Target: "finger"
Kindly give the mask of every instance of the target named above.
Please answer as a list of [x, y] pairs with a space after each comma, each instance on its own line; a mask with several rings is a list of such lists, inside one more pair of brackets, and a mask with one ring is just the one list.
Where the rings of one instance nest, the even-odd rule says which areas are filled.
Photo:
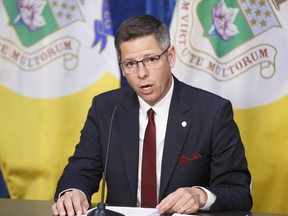
[[177, 212], [177, 213], [184, 214], [185, 213], [185, 209], [183, 205]]
[[87, 198], [86, 200], [86, 196], [85, 199], [83, 203], [82, 204], [82, 210], [83, 214], [86, 214], [89, 207], [89, 204]]
[[181, 198], [183, 199], [181, 199], [177, 202], [173, 208], [174, 212], [177, 213], [181, 214], [185, 213], [188, 207], [186, 203], [187, 203], [185, 199]]
[[198, 208], [194, 205], [190, 206], [192, 205], [189, 203], [187, 203], [183, 205], [179, 208], [180, 207], [176, 207], [179, 209], [176, 211], [175, 210], [176, 213], [183, 214], [187, 214], [196, 213]]
[[191, 207], [189, 205], [188, 207], [184, 206], [183, 207], [184, 210], [182, 214], [196, 214], [198, 211], [198, 209], [195, 205]]
[[72, 203], [72, 198], [67, 196], [64, 196], [64, 198], [63, 203], [66, 210], [68, 216], [73, 216], [75, 215], [74, 206], [73, 201]]
[[59, 215], [59, 211], [58, 211], [56, 203], [52, 205], [52, 210], [53, 216], [58, 216]]
[[200, 208], [198, 199], [197, 194], [193, 193], [193, 189], [192, 191], [191, 188], [179, 188], [179, 189], [172, 193], [160, 202], [160, 204], [156, 207], [159, 211], [161, 214], [166, 213], [181, 213], [179, 214], [188, 213], [193, 213], [197, 212], [199, 208]]
[[63, 201], [65, 199], [61, 197], [52, 207], [53, 215], [55, 211], [55, 215], [64, 216], [66, 216], [66, 212]]
[[188, 214], [194, 213], [198, 211], [200, 207], [200, 199], [199, 197], [200, 195], [196, 193], [193, 193], [193, 189], [189, 188], [186, 188], [185, 192], [182, 197], [182, 201], [183, 201], [181, 208], [181, 212], [179, 209], [178, 212], [187, 213], [185, 214], [190, 213]]
[[161, 214], [166, 213], [171, 213], [176, 212], [181, 208], [183, 200], [182, 202], [181, 200], [182, 194], [184, 190], [183, 189], [179, 189], [174, 192], [170, 194], [159, 203], [156, 208], [158, 209]]
[[85, 214], [87, 210], [89, 205], [87, 200], [86, 197], [82, 196], [81, 197], [82, 193], [80, 196], [76, 196], [76, 195], [72, 197], [72, 203], [74, 207], [75, 212], [77, 216], [80, 215]]
[[168, 196], [162, 200], [156, 207], [160, 213], [161, 214], [168, 213], [168, 211], [171, 207], [172, 204], [170, 200], [169, 196]]
[[74, 198], [72, 201], [73, 206], [76, 214], [78, 216], [78, 215], [82, 215], [82, 208], [81, 203], [79, 198]]

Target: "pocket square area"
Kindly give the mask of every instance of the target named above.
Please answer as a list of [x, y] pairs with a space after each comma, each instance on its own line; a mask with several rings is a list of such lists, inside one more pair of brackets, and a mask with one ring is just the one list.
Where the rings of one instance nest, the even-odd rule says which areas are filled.
[[186, 163], [190, 161], [196, 160], [202, 157], [202, 155], [198, 153], [196, 153], [191, 157], [190, 158], [182, 155], [179, 159], [178, 162], [179, 163], [181, 164]]

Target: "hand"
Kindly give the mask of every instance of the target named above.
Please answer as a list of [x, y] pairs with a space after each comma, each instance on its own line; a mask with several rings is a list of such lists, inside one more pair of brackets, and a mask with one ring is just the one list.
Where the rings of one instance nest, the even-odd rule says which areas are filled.
[[205, 191], [200, 188], [193, 187], [187, 187], [185, 188], [180, 188], [178, 189], [174, 192], [170, 194], [159, 203], [156, 207], [159, 210], [160, 214], [169, 213], [189, 214], [196, 213], [200, 208], [204, 207], [207, 201], [207, 195]]
[[57, 201], [56, 203], [52, 205], [52, 211], [54, 216], [70, 216], [86, 214], [89, 207], [89, 205], [88, 201], [86, 197], [80, 190], [74, 189], [73, 190], [65, 192]]

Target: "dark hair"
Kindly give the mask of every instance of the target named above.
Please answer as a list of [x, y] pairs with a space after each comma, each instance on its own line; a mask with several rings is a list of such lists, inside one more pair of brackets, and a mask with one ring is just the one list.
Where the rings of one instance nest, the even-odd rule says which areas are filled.
[[165, 23], [164, 23], [152, 16], [151, 15], [141, 14], [142, 15], [137, 15], [129, 18], [122, 23], [118, 29], [115, 36], [115, 46], [118, 54], [119, 60], [121, 56], [120, 43], [139, 38], [148, 36], [153, 35], [158, 43], [160, 49], [164, 51], [165, 49], [171, 45], [170, 36], [169, 30]]

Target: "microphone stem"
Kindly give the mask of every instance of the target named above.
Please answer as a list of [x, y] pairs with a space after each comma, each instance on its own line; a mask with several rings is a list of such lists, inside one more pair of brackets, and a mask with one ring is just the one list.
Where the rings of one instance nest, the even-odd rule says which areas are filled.
[[104, 203], [105, 190], [106, 180], [106, 175], [108, 162], [110, 147], [111, 138], [112, 134], [112, 129], [114, 116], [117, 109], [117, 106], [115, 106], [113, 110], [110, 122], [108, 138], [107, 150], [106, 155], [104, 171], [103, 175], [102, 186], [101, 199], [101, 203]]

